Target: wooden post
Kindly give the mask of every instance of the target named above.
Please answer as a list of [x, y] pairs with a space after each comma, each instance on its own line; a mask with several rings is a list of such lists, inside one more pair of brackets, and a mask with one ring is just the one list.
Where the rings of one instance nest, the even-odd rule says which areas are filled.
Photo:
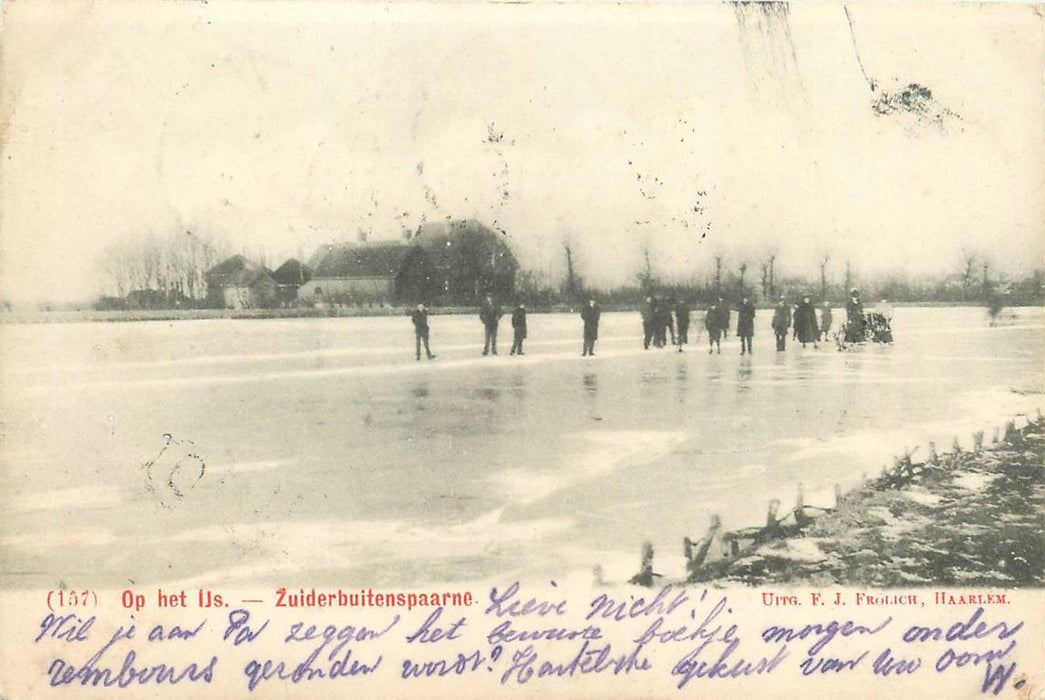
[[640, 568], [640, 572], [630, 579], [629, 583], [635, 584], [647, 587], [652, 586], [654, 576], [653, 569], [653, 564], [654, 550], [651, 542], [647, 541], [643, 543]]

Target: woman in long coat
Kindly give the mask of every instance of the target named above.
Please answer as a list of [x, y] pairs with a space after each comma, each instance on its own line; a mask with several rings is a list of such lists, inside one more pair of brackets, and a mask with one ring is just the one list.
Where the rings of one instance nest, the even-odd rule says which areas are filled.
[[859, 297], [859, 292], [856, 288], [851, 291], [851, 296], [846, 305], [847, 315], [847, 320], [845, 336], [845, 342], [865, 342], [865, 324], [863, 304]]
[[811, 304], [809, 296], [805, 296], [797, 307], [794, 313], [794, 333], [796, 338], [804, 347], [806, 343], [812, 342], [815, 346], [819, 335], [814, 306]]

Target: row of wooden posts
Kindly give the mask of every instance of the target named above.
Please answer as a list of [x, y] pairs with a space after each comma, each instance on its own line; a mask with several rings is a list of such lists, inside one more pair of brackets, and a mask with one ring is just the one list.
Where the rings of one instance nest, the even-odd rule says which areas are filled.
[[[845, 497], [839, 483], [834, 486], [835, 506], [829, 507], [806, 504], [803, 484], [798, 483], [795, 507], [783, 516], [779, 516], [780, 501], [774, 498], [769, 502], [765, 525], [723, 533], [721, 516], [712, 514], [709, 530], [698, 541], [685, 536], [683, 545], [688, 577], [692, 580], [699, 577], [702, 570], [714, 561], [708, 557], [715, 542], [726, 546], [728, 561], [767, 542], [797, 535], [815, 521], [817, 517], [837, 509]], [[910, 483], [928, 467], [938, 467], [942, 463], [934, 442], [929, 441], [929, 454], [925, 463], [914, 463], [911, 458], [918, 448], [913, 448], [894, 458], [892, 467], [883, 466], [881, 475], [877, 482], [878, 488], [900, 488]], [[653, 569], [654, 549], [651, 542], [647, 541], [642, 544], [640, 571], [628, 581], [632, 584], [651, 586], [663, 576]], [[1020, 434], [1014, 421], [1008, 421], [1003, 430], [996, 426], [993, 431], [992, 446], [1012, 441]], [[984, 448], [985, 431], [981, 430], [973, 433], [973, 453], [980, 453]], [[953, 440], [951, 453], [956, 455], [964, 452], [956, 435]], [[1045, 421], [1045, 417], [1039, 407], [1036, 421], [1039, 425]], [[601, 568], [596, 568], [596, 579], [601, 578]], [[862, 483], [868, 483], [868, 475], [864, 473]]]

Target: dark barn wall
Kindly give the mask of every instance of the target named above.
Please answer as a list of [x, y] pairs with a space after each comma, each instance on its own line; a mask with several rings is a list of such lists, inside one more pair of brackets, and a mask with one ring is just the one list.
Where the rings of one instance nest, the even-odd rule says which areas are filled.
[[419, 247], [415, 247], [407, 255], [402, 262], [400, 269], [395, 281], [395, 302], [413, 305], [420, 302], [431, 303], [438, 298], [439, 290], [435, 268], [426, 252]]
[[435, 273], [435, 279], [438, 290], [437, 303], [444, 304], [476, 305], [487, 293], [505, 302], [513, 294], [518, 263], [502, 236], [476, 221], [459, 221], [446, 223], [431, 224], [421, 228], [415, 240], [429, 254]]

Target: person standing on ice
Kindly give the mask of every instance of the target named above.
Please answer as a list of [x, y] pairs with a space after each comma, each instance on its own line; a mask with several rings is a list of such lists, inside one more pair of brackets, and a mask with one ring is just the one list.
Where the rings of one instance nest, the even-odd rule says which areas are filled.
[[582, 310], [580, 314], [584, 324], [583, 337], [583, 347], [582, 356], [594, 356], [594, 348], [598, 335], [598, 327], [601, 314], [601, 311], [595, 300], [590, 299], [587, 304]]
[[811, 303], [809, 296], [803, 296], [802, 301], [796, 308], [794, 315], [794, 337], [805, 347], [806, 343], [812, 342], [816, 348], [819, 334], [817, 326], [815, 309]]
[[774, 315], [772, 321], [772, 325], [776, 338], [776, 351], [785, 351], [786, 340], [789, 329], [791, 325], [791, 310], [782, 296], [774, 310]]
[[680, 299], [675, 306], [674, 311], [676, 319], [678, 352], [683, 352], [683, 346], [688, 344], [688, 329], [690, 321], [690, 308], [684, 299]]
[[422, 343], [428, 360], [435, 359], [436, 355], [431, 352], [429, 346], [429, 337], [428, 310], [424, 303], [419, 303], [416, 308], [410, 314], [415, 332], [416, 361], [419, 361], [421, 356]]
[[670, 341], [672, 346], [677, 345], [675, 323], [674, 318], [675, 300], [670, 296], [665, 298], [664, 311], [664, 320], [667, 330], [670, 335]]
[[484, 325], [485, 335], [483, 354], [484, 356], [490, 354], [497, 355], [496, 341], [499, 321], [503, 313], [500, 307], [494, 303], [491, 296], [487, 295], [483, 304], [480, 310], [480, 319]]
[[832, 311], [829, 301], [824, 300], [820, 318], [820, 335], [822, 340], [827, 340], [832, 323]]
[[731, 325], [731, 313], [730, 309], [721, 296], [719, 296], [717, 302], [719, 317], [719, 327], [724, 337], [727, 336]]
[[713, 303], [707, 310], [705, 316], [705, 327], [708, 333], [709, 343], [709, 355], [717, 348], [719, 355], [721, 352], [720, 337], [724, 330], [722, 323], [723, 317], [717, 303]]
[[512, 314], [513, 340], [513, 345], [509, 355], [523, 355], [523, 342], [527, 335], [527, 325], [525, 304], [519, 303]]
[[752, 353], [752, 342], [754, 327], [755, 306], [748, 297], [744, 296], [738, 308], [738, 318], [737, 333], [740, 338], [742, 347], [741, 355]]
[[665, 315], [665, 310], [666, 300], [654, 296], [652, 303], [653, 331], [653, 342], [656, 347], [663, 347], [666, 343], [666, 332], [667, 334]]
[[655, 304], [655, 300], [653, 296], [647, 296], [641, 312], [644, 336], [644, 349], [648, 349], [655, 336], [655, 322], [654, 318]]
[[850, 298], [846, 303], [847, 320], [845, 334], [845, 342], [863, 342], [865, 339], [865, 324], [863, 304], [859, 296], [859, 290], [855, 288], [851, 290]]

